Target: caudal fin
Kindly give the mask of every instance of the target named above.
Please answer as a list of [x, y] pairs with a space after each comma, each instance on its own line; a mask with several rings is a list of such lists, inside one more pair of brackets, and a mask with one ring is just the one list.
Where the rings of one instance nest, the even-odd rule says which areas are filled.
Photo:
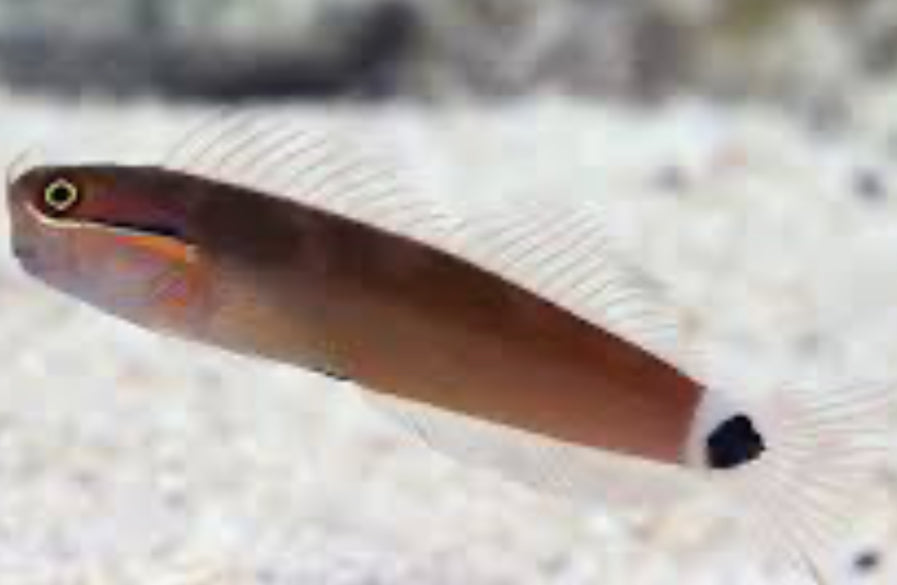
[[722, 402], [710, 396], [696, 427], [698, 434], [690, 449], [691, 462], [705, 469], [714, 483], [722, 488], [746, 523], [749, 534], [762, 555], [814, 576], [818, 582], [825, 583], [826, 561], [832, 559], [839, 543], [845, 541], [873, 485], [874, 476], [885, 464], [892, 436], [889, 419], [895, 399], [895, 385], [876, 383], [824, 392], [810, 389], [792, 389], [777, 391], [740, 410], [727, 405], [729, 414], [722, 416]]

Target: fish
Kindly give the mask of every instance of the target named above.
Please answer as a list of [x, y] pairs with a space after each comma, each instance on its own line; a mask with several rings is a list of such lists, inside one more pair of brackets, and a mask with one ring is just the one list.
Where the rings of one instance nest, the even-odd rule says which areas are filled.
[[435, 449], [465, 462], [493, 468], [532, 487], [575, 500], [598, 501], [608, 479], [593, 454], [607, 452], [678, 470], [723, 492], [763, 550], [821, 581], [824, 562], [850, 525], [852, 512], [888, 452], [893, 389], [890, 381], [872, 381], [825, 391], [815, 386], [775, 388], [756, 401], [706, 382], [702, 352], [690, 346], [667, 301], [613, 243], [596, 208], [547, 200], [474, 214], [405, 187], [380, 153], [362, 152], [354, 138], [313, 131], [288, 119], [245, 114], [227, 116], [190, 133], [166, 160], [156, 165], [87, 164], [34, 166], [7, 179], [12, 251], [25, 271], [56, 290], [146, 329], [315, 371], [361, 389], [371, 404]]

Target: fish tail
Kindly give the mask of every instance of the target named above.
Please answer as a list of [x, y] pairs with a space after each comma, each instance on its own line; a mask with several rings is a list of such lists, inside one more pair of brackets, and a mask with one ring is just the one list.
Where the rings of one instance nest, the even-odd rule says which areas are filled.
[[744, 524], [750, 540], [764, 559], [781, 562], [824, 584], [825, 566], [849, 535], [856, 517], [873, 486], [875, 474], [884, 468], [892, 438], [889, 418], [895, 401], [893, 384], [872, 383], [839, 388], [833, 392], [821, 392], [817, 386], [776, 391], [743, 408], [733, 408], [710, 395], [699, 414], [696, 439], [689, 448], [689, 459], [707, 472], [712, 482], [722, 489]]

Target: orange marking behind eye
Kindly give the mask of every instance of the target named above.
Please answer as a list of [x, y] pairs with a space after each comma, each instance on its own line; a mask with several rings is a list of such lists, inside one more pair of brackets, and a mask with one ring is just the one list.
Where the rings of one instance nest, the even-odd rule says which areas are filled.
[[166, 259], [179, 264], [192, 265], [196, 260], [196, 251], [194, 246], [185, 243], [175, 238], [150, 234], [146, 234], [128, 233], [129, 234], [119, 234], [119, 237], [128, 244], [161, 256]]

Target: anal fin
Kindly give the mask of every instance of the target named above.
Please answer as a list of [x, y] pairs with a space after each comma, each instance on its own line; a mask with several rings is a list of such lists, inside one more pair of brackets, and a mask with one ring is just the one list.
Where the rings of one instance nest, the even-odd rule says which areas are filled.
[[702, 486], [703, 482], [698, 476], [679, 466], [652, 462], [595, 450], [510, 427], [362, 388], [363, 398], [403, 432], [415, 437], [419, 444], [466, 466], [493, 473], [506, 480], [523, 485], [539, 493], [584, 506], [623, 504], [631, 505], [677, 501]]

